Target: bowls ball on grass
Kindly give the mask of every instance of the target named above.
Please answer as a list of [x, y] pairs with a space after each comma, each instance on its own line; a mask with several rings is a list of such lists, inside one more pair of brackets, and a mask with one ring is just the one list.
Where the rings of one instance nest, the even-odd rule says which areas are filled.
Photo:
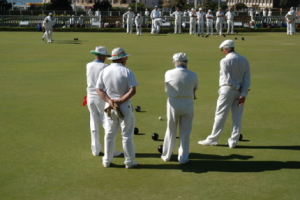
[[136, 106], [135, 110], [137, 111], [135, 112], [140, 112], [141, 111], [141, 107], [140, 106]]
[[159, 145], [158, 147], [158, 151], [162, 154], [163, 150], [163, 145]]
[[159, 136], [157, 133], [153, 133], [152, 135], [152, 139], [156, 141], [158, 140]]
[[134, 130], [134, 134], [137, 135], [139, 134], [139, 129], [135, 127]]

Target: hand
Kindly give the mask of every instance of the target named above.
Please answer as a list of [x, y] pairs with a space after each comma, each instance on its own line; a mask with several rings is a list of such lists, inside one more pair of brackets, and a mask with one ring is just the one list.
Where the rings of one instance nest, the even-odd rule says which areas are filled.
[[247, 98], [241, 96], [237, 99], [239, 100], [238, 105], [239, 106], [243, 105], [245, 103], [245, 99]]
[[114, 108], [114, 101], [116, 100], [109, 100], [109, 104], [110, 108]]

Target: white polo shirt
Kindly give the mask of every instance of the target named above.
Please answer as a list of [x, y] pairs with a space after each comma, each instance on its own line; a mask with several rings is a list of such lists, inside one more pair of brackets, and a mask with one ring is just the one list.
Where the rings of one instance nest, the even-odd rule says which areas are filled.
[[150, 15], [151, 18], [154, 19], [159, 18], [160, 17], [160, 13], [159, 10], [154, 10], [156, 9], [152, 10], [151, 14]]
[[207, 13], [206, 16], [206, 17], [207, 22], [213, 22], [213, 19], [211, 19], [207, 18], [208, 17], [214, 17], [213, 14], [211, 14]]
[[227, 20], [232, 21], [233, 21], [235, 16], [236, 16], [235, 12], [233, 11], [231, 12], [229, 11], [224, 15], [227, 16]]
[[102, 89], [111, 99], [116, 100], [120, 99], [123, 96], [133, 87], [138, 85], [138, 84], [134, 75], [132, 71], [120, 63], [113, 63], [100, 72], [96, 86], [96, 88]]
[[138, 26], [142, 25], [143, 21], [142, 17], [140, 15], [140, 19], [137, 15], [135, 18], [135, 22], [136, 26]]
[[94, 60], [94, 61], [87, 64], [86, 67], [87, 85], [88, 85], [87, 89], [87, 93], [91, 95], [97, 95], [96, 89], [96, 85], [99, 75], [102, 70], [108, 66], [108, 65], [99, 60]]
[[128, 21], [128, 19], [131, 20], [135, 17], [135, 14], [131, 11], [132, 12], [126, 11], [128, 12], [124, 13], [124, 18], [125, 16]]
[[229, 86], [235, 90], [239, 90], [241, 86], [242, 88], [242, 92], [241, 96], [246, 97], [248, 93], [248, 89], [250, 86], [250, 67], [249, 63], [246, 58], [242, 56], [235, 52], [230, 52], [232, 53], [227, 54], [225, 58], [223, 58], [220, 62], [220, 73], [219, 86]]
[[198, 78], [197, 74], [185, 68], [181, 67], [176, 67], [175, 69], [169, 70], [165, 73], [165, 90], [170, 98], [193, 98], [194, 94], [194, 89], [198, 90]]
[[[217, 11], [216, 16], [217, 16], [217, 20], [223, 20], [224, 16], [224, 12], [222, 10], [221, 12]], [[218, 15], [219, 15], [222, 14], [223, 16], [218, 17]]]
[[202, 11], [200, 14], [200, 11], [199, 11], [195, 14], [197, 14], [198, 21], [202, 22], [204, 18], [205, 14], [206, 13]]
[[175, 16], [175, 20], [181, 20], [182, 12], [180, 11], [176, 11], [174, 12], [169, 16]]
[[[191, 11], [189, 15], [190, 17], [190, 21], [196, 21], [196, 20], [197, 15], [195, 11], [193, 14]], [[194, 16], [196, 17], [191, 17]]]

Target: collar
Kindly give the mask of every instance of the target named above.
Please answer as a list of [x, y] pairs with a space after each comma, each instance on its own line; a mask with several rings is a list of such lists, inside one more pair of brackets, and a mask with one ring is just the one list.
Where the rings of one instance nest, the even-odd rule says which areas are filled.
[[237, 52], [232, 52], [228, 53], [225, 57], [228, 57], [232, 55], [237, 54]]
[[178, 66], [175, 68], [179, 68], [186, 69], [188, 68], [184, 66]]
[[104, 63], [100, 60], [94, 60], [93, 62]]

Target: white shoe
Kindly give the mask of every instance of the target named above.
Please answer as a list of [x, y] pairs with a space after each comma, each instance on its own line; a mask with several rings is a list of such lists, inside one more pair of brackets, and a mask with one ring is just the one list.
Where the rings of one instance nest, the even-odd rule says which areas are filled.
[[117, 157], [121, 155], [122, 153], [120, 151], [116, 151], [116, 149], [113, 154], [113, 157]]
[[102, 163], [103, 167], [107, 168], [110, 167], [110, 163]]
[[134, 168], [138, 165], [136, 161], [133, 161], [133, 164], [125, 165], [126, 170], [127, 169]]
[[231, 146], [230, 146], [227, 142], [226, 145], [230, 148], [235, 148]]
[[199, 141], [198, 144], [206, 146], [215, 146], [218, 144], [214, 142], [215, 143], [210, 142], [206, 140], [202, 140], [204, 141]]

